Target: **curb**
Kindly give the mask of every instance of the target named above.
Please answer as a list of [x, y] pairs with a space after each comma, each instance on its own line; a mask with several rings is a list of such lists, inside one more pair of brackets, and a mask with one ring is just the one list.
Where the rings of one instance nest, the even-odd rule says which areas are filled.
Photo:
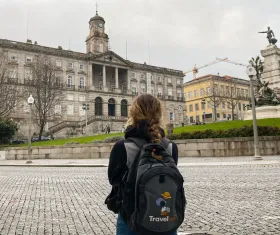
[[0, 167], [108, 167], [107, 165], [101, 164], [89, 164], [85, 165], [84, 163], [84, 165], [78, 164], [68, 165], [64, 164], [58, 165], [60, 164], [47, 164], [43, 165], [42, 163], [42, 165], [38, 164], [7, 164], [3, 165], [3, 164], [1, 165], [0, 163]]

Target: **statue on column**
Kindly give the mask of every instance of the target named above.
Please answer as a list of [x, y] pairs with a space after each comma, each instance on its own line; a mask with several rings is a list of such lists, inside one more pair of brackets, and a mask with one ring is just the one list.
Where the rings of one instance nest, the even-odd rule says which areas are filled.
[[270, 44], [275, 45], [277, 41], [277, 39], [275, 37], [274, 32], [270, 28], [269, 26], [267, 31], [259, 32], [260, 33], [265, 33], [267, 34], [267, 38], [269, 42], [269, 45], [272, 45]]

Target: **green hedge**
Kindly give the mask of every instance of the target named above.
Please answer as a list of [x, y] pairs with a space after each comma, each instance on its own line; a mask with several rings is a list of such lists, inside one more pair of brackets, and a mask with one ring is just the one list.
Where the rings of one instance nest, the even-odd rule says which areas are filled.
[[[204, 131], [186, 132], [185, 132], [178, 134], [173, 134], [168, 138], [172, 140], [189, 139], [198, 139], [217, 138], [221, 138], [242, 137], [251, 137], [254, 135], [253, 130], [253, 126], [243, 126], [245, 127], [225, 130], [213, 130], [209, 129]], [[261, 136], [280, 136], [280, 128], [276, 127], [266, 126], [258, 126], [258, 135]]]

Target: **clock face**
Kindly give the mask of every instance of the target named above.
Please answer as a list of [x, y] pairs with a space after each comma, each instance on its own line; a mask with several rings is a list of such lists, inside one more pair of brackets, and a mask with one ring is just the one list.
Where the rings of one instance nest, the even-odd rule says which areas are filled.
[[100, 28], [103, 28], [103, 23], [101, 22], [99, 22], [98, 25]]

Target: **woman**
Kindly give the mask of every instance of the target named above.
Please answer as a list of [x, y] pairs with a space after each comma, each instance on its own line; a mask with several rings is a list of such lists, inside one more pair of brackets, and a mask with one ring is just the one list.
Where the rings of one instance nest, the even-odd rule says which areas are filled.
[[[125, 138], [134, 137], [145, 139], [147, 142], [154, 143], [160, 143], [163, 137], [165, 137], [163, 129], [161, 129], [160, 125], [160, 121], [162, 116], [162, 112], [161, 105], [159, 100], [153, 96], [148, 94], [144, 94], [137, 97], [132, 104], [129, 113], [129, 118], [127, 124], [127, 128], [125, 132]], [[113, 147], [111, 152], [110, 157], [108, 172], [109, 181], [112, 186], [115, 192], [117, 192], [119, 188], [122, 179], [124, 175], [127, 170], [127, 155], [124, 143], [124, 140], [123, 140], [116, 143]], [[137, 235], [137, 233], [131, 231], [123, 217], [119, 212], [117, 222], [117, 235]], [[178, 147], [174, 142], [172, 145], [172, 156], [177, 165], [178, 159]], [[175, 235], [178, 233], [173, 233], [169, 235]]]

